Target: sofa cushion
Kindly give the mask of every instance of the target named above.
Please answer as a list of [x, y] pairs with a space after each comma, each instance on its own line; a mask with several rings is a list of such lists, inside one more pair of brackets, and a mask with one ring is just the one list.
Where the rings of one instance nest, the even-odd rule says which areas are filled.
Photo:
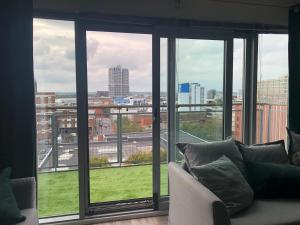
[[254, 192], [256, 197], [271, 198], [300, 198], [300, 168], [289, 164], [286, 165], [274, 163], [260, 163], [248, 162], [246, 168], [248, 181]]
[[224, 202], [225, 205], [229, 214], [232, 215], [238, 212], [247, 207], [252, 203], [253, 199], [253, 192], [251, 188], [240, 171], [230, 159], [223, 155], [220, 159], [204, 165], [191, 167], [191, 172], [194, 177], [211, 191]]
[[253, 202], [252, 206], [245, 210], [241, 212], [234, 215], [231, 219], [231, 225], [300, 225], [300, 216], [299, 212], [300, 204], [300, 199], [284, 199], [268, 200], [264, 200], [258, 199]]
[[12, 188], [18, 205], [19, 209], [36, 208], [36, 185], [35, 178], [33, 177], [24, 177], [26, 178], [21, 178], [11, 179]]
[[284, 140], [280, 140], [278, 141], [261, 144], [247, 145], [245, 145], [238, 141], [236, 141], [238, 147], [245, 161], [256, 162], [266, 162], [284, 164], [288, 164], [289, 162], [288, 156], [286, 151], [285, 148]]
[[203, 165], [214, 161], [218, 159], [224, 155], [230, 159], [240, 170], [245, 175], [245, 167], [242, 156], [238, 149], [238, 148], [233, 139], [228, 139], [228, 140], [212, 142], [204, 143], [178, 143], [177, 146], [184, 155], [189, 171], [191, 167]]
[[10, 178], [11, 169], [8, 167], [3, 170], [0, 175], [0, 217], [1, 225], [9, 225], [17, 223], [25, 220], [25, 216], [21, 214], [16, 201], [12, 188]]
[[289, 142], [288, 153], [290, 160], [290, 162], [294, 165], [300, 166], [300, 134], [298, 134], [291, 130], [287, 128], [287, 130], [289, 138]]
[[15, 224], [18, 225], [36, 225], [40, 224], [38, 222], [38, 217], [36, 208], [28, 208], [30, 209], [25, 209], [21, 210], [21, 214], [25, 216], [26, 216], [26, 220], [22, 222]]

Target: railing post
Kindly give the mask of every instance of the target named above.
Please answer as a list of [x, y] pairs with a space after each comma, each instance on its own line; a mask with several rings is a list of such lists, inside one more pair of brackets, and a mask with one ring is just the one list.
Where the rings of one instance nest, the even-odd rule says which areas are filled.
[[52, 138], [52, 154], [53, 166], [55, 170], [56, 171], [57, 171], [58, 163], [58, 141], [57, 143], [58, 133], [57, 118], [54, 112], [51, 116], [51, 120]]
[[269, 103], [268, 112], [268, 117], [267, 132], [267, 142], [270, 142], [270, 133], [271, 129], [270, 131], [271, 117], [271, 106]]
[[117, 159], [120, 166], [121, 166], [123, 160], [122, 159], [122, 115], [119, 110], [119, 113], [117, 115]]
[[264, 122], [263, 113], [264, 113], [264, 109], [263, 108], [259, 110], [260, 116], [260, 134], [259, 132], [260, 139], [260, 143], [263, 143], [264, 142], [263, 139]]

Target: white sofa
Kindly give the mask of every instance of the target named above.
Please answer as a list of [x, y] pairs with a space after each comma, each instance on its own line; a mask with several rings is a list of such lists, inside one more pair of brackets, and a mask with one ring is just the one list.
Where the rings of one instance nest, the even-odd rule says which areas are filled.
[[175, 163], [169, 163], [168, 167], [169, 171], [170, 198], [169, 217], [169, 225], [300, 225], [300, 199], [255, 199], [252, 205], [247, 209], [237, 214], [230, 218], [227, 213], [225, 206], [219, 198], [204, 186], [196, 180], [187, 172], [181, 167]]

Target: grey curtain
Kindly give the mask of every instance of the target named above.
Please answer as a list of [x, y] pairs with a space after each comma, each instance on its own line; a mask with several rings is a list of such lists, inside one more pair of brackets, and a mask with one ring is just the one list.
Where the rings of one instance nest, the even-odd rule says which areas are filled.
[[35, 176], [36, 172], [35, 155], [35, 118], [34, 95], [33, 60], [33, 51], [32, 46], [33, 39], [32, 35], [33, 5], [32, 0], [1, 0], [0, 37], [0, 115], [0, 168], [8, 166], [12, 166], [12, 177], [19, 177]]

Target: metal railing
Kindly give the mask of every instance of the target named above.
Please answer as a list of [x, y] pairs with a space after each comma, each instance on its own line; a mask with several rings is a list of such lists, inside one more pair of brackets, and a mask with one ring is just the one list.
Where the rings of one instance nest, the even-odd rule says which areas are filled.
[[259, 104], [257, 104], [257, 105], [257, 110], [256, 133], [256, 142], [258, 143], [262, 143], [274, 141], [279, 140], [281, 139], [286, 140], [287, 137], [286, 130], [288, 115], [288, 106], [286, 105]]
[[[152, 118], [151, 105], [145, 105], [129, 106], [93, 106], [89, 107], [89, 148], [90, 168], [98, 167], [117, 166], [123, 166], [138, 162], [138, 158], [142, 157], [149, 160], [141, 160], [140, 163], [151, 163], [152, 151]], [[38, 167], [40, 171], [49, 170], [65, 170], [76, 169], [78, 165], [77, 121], [76, 107], [58, 107], [50, 106], [46, 107], [38, 108], [37, 119], [37, 124]], [[203, 104], [196, 104], [192, 105], [184, 104], [178, 105], [176, 115], [176, 140], [179, 142], [202, 142], [222, 139], [222, 120], [223, 110], [221, 105]], [[258, 105], [257, 116], [257, 132], [258, 142], [268, 141], [275, 137], [273, 128], [277, 121], [273, 121], [278, 113], [286, 113], [287, 110], [275, 108], [271, 105]], [[161, 151], [167, 151], [168, 142], [166, 105], [161, 105], [161, 126], [160, 139]], [[236, 117], [240, 121], [234, 121], [232, 126], [233, 134], [241, 135], [242, 125], [242, 109], [241, 104], [234, 104], [233, 111]]]
[[[133, 106], [131, 105], [127, 106], [93, 106], [89, 107], [89, 148], [90, 166], [93, 167], [99, 161], [100, 166], [118, 166], [133, 163], [129, 160], [134, 160], [139, 157], [139, 153], [143, 153], [145, 157], [151, 157], [152, 145], [152, 113], [151, 111], [152, 105], [141, 105]], [[37, 131], [38, 141], [38, 166], [40, 170], [58, 170], [73, 169], [78, 166], [77, 129], [76, 131], [77, 122], [76, 107], [59, 107], [50, 106], [46, 107], [36, 108], [40, 111], [37, 115], [37, 123], [44, 122], [44, 126], [38, 127]], [[188, 116], [190, 122], [198, 123], [197, 118], [210, 118], [213, 113], [220, 114], [220, 110], [212, 110], [212, 108], [221, 106], [206, 104], [204, 105], [197, 104], [190, 106], [194, 108], [202, 106], [201, 110], [195, 111], [177, 111], [178, 125], [187, 122]], [[161, 145], [161, 150], [166, 151], [168, 146], [167, 139], [167, 119], [166, 105], [161, 105], [161, 131], [160, 135]], [[201, 138], [184, 130], [179, 129], [177, 133], [177, 141], [205, 141]], [[181, 107], [187, 107], [187, 105], [177, 105], [177, 110]], [[39, 139], [41, 133], [45, 134]], [[71, 131], [67, 135], [67, 131]]]

